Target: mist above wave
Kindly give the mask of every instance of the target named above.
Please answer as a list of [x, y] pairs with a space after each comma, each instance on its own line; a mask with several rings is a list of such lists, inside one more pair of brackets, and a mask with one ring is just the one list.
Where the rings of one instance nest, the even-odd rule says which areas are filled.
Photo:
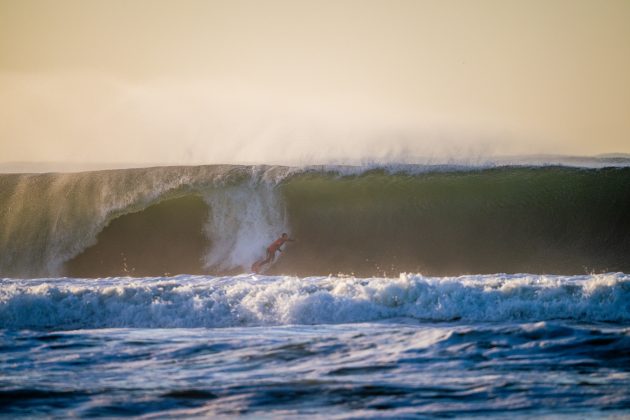
[[[392, 171], [419, 172], [433, 171], [441, 168], [449, 170], [496, 167], [501, 166], [548, 166], [552, 165], [588, 168], [619, 167], [630, 166], [630, 154], [620, 153], [612, 153], [590, 156], [540, 154], [518, 155], [486, 155], [482, 153], [458, 156], [419, 156], [401, 152], [390, 155], [366, 157], [355, 159], [327, 159], [311, 161], [289, 162], [279, 163], [259, 161], [255, 162], [240, 162], [240, 166], [284, 166], [299, 170], [321, 168], [358, 173], [375, 168], [380, 168]], [[62, 161], [16, 162], [0, 162], [0, 174], [17, 173], [65, 173], [167, 167], [174, 167], [171, 163], [149, 162], [86, 162]], [[198, 166], [217, 166], [215, 165], [194, 165]]]

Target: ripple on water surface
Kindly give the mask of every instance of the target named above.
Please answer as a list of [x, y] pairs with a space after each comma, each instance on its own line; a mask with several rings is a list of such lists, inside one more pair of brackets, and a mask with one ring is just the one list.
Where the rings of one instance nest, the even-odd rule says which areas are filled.
[[0, 365], [2, 372], [0, 399], [1, 411], [10, 416], [117, 416], [274, 415], [285, 417], [319, 414], [335, 417], [359, 416], [486, 415], [558, 415], [576, 413], [610, 416], [630, 411], [630, 332], [623, 326], [608, 324], [579, 324], [564, 322], [513, 324], [446, 323], [422, 324], [407, 318], [368, 324], [355, 324], [204, 329], [112, 329], [53, 332], [4, 330], [0, 338]]

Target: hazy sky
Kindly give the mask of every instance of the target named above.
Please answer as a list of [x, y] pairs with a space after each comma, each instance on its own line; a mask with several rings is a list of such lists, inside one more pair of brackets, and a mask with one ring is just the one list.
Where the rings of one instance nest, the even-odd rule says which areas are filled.
[[394, 160], [411, 156], [451, 157], [530, 153], [593, 154], [630, 151], [630, 1], [592, 0], [497, 1], [315, 0], [260, 1], [132, 0], [0, 0], [0, 161], [41, 161], [135, 163], [306, 162], [383, 157]]

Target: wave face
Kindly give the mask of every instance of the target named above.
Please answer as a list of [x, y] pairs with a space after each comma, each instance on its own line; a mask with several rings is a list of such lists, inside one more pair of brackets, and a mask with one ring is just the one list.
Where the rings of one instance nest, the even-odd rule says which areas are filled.
[[630, 276], [623, 274], [607, 274], [568, 277], [523, 275], [466, 276], [453, 278], [433, 278], [416, 275], [401, 275], [397, 278], [314, 278], [241, 276], [217, 278], [202, 276], [180, 276], [172, 278], [110, 278], [97, 281], [73, 279], [21, 280], [2, 280], [0, 284], [0, 328], [19, 329], [84, 329], [130, 327], [145, 328], [258, 326], [304, 324], [332, 324], [370, 322], [396, 318], [409, 318], [421, 321], [522, 322], [557, 320], [624, 323], [630, 322]]
[[569, 274], [630, 270], [630, 167], [578, 168], [555, 166], [453, 167], [420, 166], [376, 167], [322, 167], [220, 166], [144, 168], [67, 174], [22, 174], [0, 175], [0, 275], [7, 277], [68, 276], [80, 277], [173, 275], [177, 273], [227, 275], [247, 272], [252, 263], [264, 255], [264, 248], [282, 232], [288, 232], [299, 240], [289, 245], [268, 274], [287, 274], [303, 276], [342, 273], [366, 277], [404, 272], [420, 272], [430, 275], [455, 275], [469, 273], [523, 272]]

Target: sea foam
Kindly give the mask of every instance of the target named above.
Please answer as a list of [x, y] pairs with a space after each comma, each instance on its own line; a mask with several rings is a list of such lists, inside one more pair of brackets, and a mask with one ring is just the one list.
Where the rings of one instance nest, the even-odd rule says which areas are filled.
[[152, 278], [58, 279], [0, 280], [0, 328], [17, 329], [84, 329], [126, 327], [155, 328], [188, 327], [222, 327], [372, 322], [398, 318], [407, 318], [423, 322], [459, 321], [472, 322], [572, 320], [583, 322], [626, 322], [630, 320], [630, 275], [618, 273], [596, 275], [572, 276], [516, 275], [484, 275], [441, 278], [402, 274], [397, 278], [387, 278], [258, 276], [246, 275], [230, 277], [186, 276]]

